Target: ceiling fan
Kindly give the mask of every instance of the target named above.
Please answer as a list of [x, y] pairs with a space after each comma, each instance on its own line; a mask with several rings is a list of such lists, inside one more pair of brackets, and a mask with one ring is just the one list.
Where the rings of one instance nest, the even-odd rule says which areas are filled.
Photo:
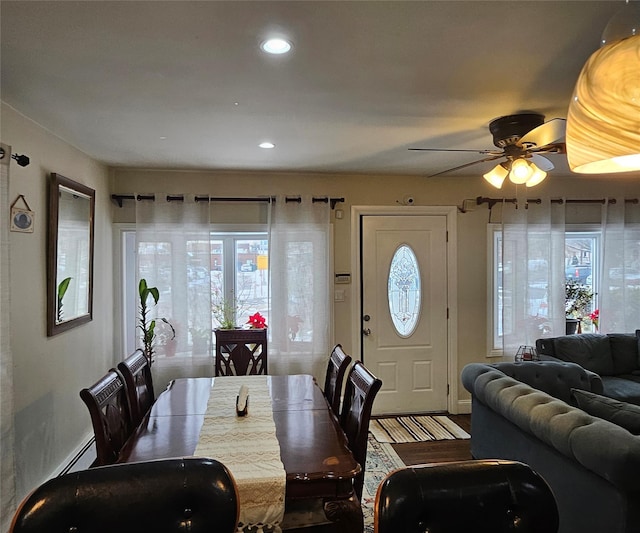
[[493, 137], [493, 143], [499, 149], [472, 150], [466, 149], [416, 148], [408, 148], [413, 151], [456, 152], [470, 152], [485, 155], [484, 158], [430, 175], [430, 178], [465, 168], [480, 163], [503, 159], [496, 167], [482, 177], [497, 188], [501, 188], [504, 179], [508, 176], [511, 181], [518, 184], [523, 183], [530, 187], [539, 183], [546, 177], [546, 173], [554, 168], [554, 164], [540, 153], [567, 153], [564, 140], [566, 123], [565, 119], [555, 118], [545, 122], [544, 115], [537, 113], [520, 113], [501, 117], [490, 122], [489, 129]]

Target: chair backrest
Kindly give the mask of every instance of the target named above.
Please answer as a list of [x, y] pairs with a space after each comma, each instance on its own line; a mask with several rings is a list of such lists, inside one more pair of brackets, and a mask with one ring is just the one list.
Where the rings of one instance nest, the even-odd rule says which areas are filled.
[[133, 426], [130, 411], [129, 403], [123, 378], [116, 370], [111, 370], [93, 385], [80, 391], [80, 396], [87, 406], [90, 414], [95, 437], [97, 458], [92, 466], [111, 464], [117, 461], [121, 449], [133, 431]]
[[144, 531], [159, 533], [185, 532], [232, 533], [236, 528], [239, 508], [236, 484], [227, 468], [216, 460], [204, 458], [179, 458], [135, 463], [125, 463], [93, 468], [63, 475], [49, 480], [35, 490], [22, 502], [15, 515], [9, 533], [37, 533], [48, 532], [137, 533]]
[[379, 485], [374, 506], [375, 533], [415, 533], [429, 531], [444, 533], [457, 533], [463, 531], [473, 531], [497, 533], [517, 532], [528, 533], [557, 533], [559, 521], [557, 507], [552, 491], [544, 480], [527, 465], [519, 462], [502, 460], [472, 460], [448, 463], [440, 463], [403, 468], [390, 473]]
[[142, 349], [138, 349], [116, 366], [124, 379], [126, 389], [131, 410], [131, 416], [134, 426], [139, 425], [142, 419], [150, 409], [155, 400], [150, 364]]
[[215, 330], [216, 341], [215, 376], [246, 375], [267, 375], [267, 334], [266, 329], [250, 329], [222, 330]]
[[337, 344], [332, 351], [328, 362], [325, 380], [324, 390], [324, 394], [331, 409], [336, 416], [339, 416], [340, 408], [340, 402], [342, 391], [343, 380], [347, 370], [353, 359], [344, 352], [341, 345]]
[[373, 403], [376, 396], [382, 385], [382, 381], [373, 375], [360, 361], [356, 361], [351, 368], [346, 383], [343, 403], [340, 415], [340, 424], [347, 438], [348, 444], [356, 461], [361, 465], [361, 473], [354, 479], [354, 487], [357, 497], [361, 498], [364, 479], [367, 451], [369, 425]]

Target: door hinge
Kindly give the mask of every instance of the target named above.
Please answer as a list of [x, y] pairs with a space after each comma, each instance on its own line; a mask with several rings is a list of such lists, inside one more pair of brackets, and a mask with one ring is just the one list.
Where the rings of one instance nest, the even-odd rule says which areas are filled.
[[446, 318], [448, 321], [449, 317], [449, 308], [447, 308], [446, 313]]
[[447, 384], [447, 397], [450, 393], [450, 386], [451, 385]]

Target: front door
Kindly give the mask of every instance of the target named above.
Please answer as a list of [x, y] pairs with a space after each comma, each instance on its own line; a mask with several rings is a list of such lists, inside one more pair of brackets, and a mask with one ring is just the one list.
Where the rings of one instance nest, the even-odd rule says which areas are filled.
[[383, 385], [374, 403], [374, 414], [391, 414], [446, 411], [448, 387], [447, 250], [447, 218], [443, 215], [362, 216], [362, 351], [364, 364], [383, 381]]

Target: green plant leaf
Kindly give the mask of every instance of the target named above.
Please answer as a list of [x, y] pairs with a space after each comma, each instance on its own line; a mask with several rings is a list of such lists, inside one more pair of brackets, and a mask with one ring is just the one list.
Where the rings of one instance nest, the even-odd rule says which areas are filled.
[[65, 294], [68, 289], [70, 282], [72, 278], [70, 277], [66, 277], [68, 278], [63, 279], [58, 286], [58, 290], [57, 293], [59, 301], [63, 299]]
[[150, 287], [152, 288], [148, 288], [148, 293], [153, 297], [155, 304], [157, 304], [159, 300], [159, 290], [155, 287]]

